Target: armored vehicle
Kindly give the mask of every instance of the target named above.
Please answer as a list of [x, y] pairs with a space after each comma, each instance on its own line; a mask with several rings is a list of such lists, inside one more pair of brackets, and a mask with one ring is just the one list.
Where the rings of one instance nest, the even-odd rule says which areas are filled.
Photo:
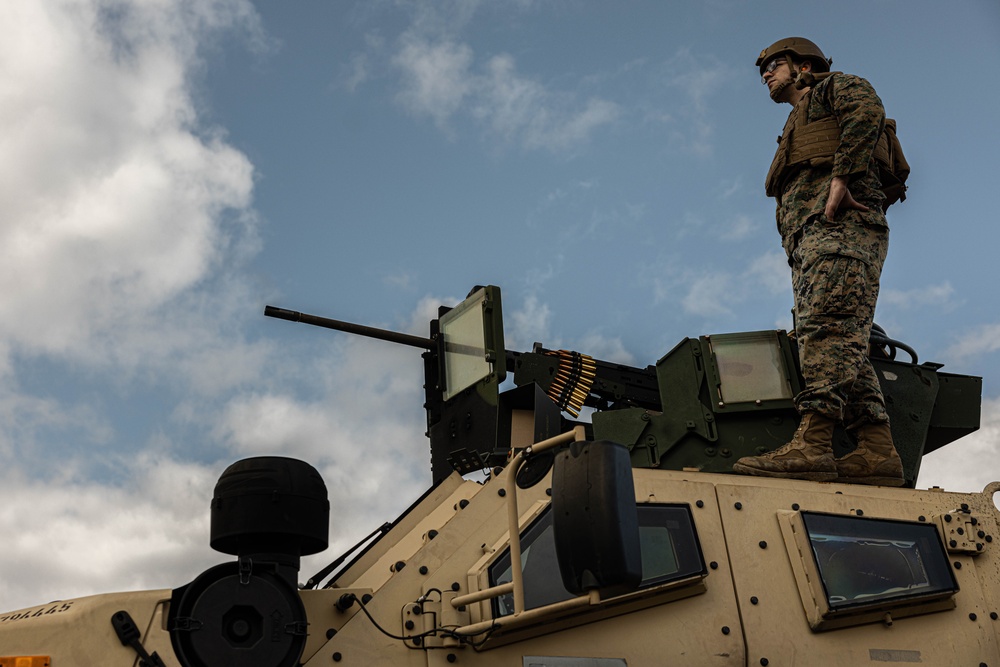
[[[92, 596], [0, 614], [0, 664], [4, 667], [326, 667], [334, 665], [443, 665], [547, 667], [632, 667], [658, 665], [873, 665], [887, 663], [1000, 667], [1000, 546], [1000, 515], [993, 499], [1000, 481], [975, 494], [914, 489], [922, 456], [979, 428], [981, 378], [947, 373], [877, 330], [869, 352], [883, 386], [907, 482], [898, 488], [738, 476], [730, 470], [737, 457], [771, 451], [789, 439], [799, 421], [791, 400], [801, 387], [794, 334], [778, 330], [685, 338], [651, 367], [630, 367], [536, 344], [530, 353], [505, 350], [500, 289], [477, 286], [460, 305], [441, 309], [426, 339], [268, 307], [266, 314], [423, 348], [427, 425], [433, 486], [407, 510], [311, 577], [300, 576], [300, 557], [327, 549], [330, 508], [324, 481], [309, 463], [283, 457], [257, 457], [233, 463], [220, 477], [211, 504], [211, 546], [231, 558], [175, 589]], [[840, 455], [854, 447], [847, 433], [837, 432], [836, 447]]]

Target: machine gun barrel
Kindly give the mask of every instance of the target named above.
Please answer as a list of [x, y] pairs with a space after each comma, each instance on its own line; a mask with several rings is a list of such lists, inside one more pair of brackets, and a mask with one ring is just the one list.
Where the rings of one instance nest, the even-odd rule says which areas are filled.
[[405, 345], [431, 350], [436, 347], [436, 342], [431, 339], [328, 318], [321, 317], [266, 305], [264, 311], [265, 316], [313, 325]]

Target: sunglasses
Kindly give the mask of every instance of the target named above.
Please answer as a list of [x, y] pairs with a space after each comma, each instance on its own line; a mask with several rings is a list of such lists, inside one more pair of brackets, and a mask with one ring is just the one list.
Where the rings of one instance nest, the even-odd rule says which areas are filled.
[[761, 79], [762, 84], [766, 85], [767, 82], [763, 75], [764, 74], [773, 73], [776, 68], [783, 64], [785, 64], [785, 60], [780, 58], [776, 58], [771, 60], [764, 69], [762, 74]]

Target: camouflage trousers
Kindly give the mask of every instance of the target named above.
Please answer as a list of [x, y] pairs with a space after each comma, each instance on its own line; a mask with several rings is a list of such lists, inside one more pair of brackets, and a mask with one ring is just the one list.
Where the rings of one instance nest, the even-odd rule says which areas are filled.
[[815, 412], [851, 427], [867, 423], [888, 422], [884, 399], [875, 372], [866, 354], [879, 290], [880, 277], [888, 246], [888, 228], [865, 225], [848, 211], [843, 219], [831, 224], [822, 215], [811, 219], [785, 247], [790, 249], [795, 307], [795, 328], [802, 374], [807, 388], [794, 398], [799, 413]]

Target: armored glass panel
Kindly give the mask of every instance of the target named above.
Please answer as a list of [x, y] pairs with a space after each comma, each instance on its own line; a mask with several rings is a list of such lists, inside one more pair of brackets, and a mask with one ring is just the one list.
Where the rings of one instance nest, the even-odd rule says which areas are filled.
[[486, 357], [483, 305], [485, 298], [485, 290], [480, 290], [440, 318], [440, 333], [444, 340], [445, 372], [445, 386], [444, 399], [448, 400], [490, 374], [491, 366]]
[[892, 602], [921, 601], [946, 597], [958, 591], [958, 586], [948, 562], [947, 554], [936, 527], [932, 524], [802, 512], [802, 517], [831, 611], [880, 607]]
[[752, 332], [735, 334], [713, 335], [710, 340], [720, 378], [720, 397], [724, 403], [750, 402], [793, 398], [778, 342], [773, 332]]
[[[682, 579], [705, 572], [705, 565], [688, 505], [639, 505], [638, 510], [642, 559], [642, 579], [640, 589]], [[522, 535], [522, 565], [526, 610], [576, 597], [563, 586], [556, 557], [550, 509], [547, 508]], [[493, 586], [512, 581], [509, 548], [489, 569], [489, 584]], [[514, 613], [513, 597], [508, 595], [493, 600], [494, 618]]]

